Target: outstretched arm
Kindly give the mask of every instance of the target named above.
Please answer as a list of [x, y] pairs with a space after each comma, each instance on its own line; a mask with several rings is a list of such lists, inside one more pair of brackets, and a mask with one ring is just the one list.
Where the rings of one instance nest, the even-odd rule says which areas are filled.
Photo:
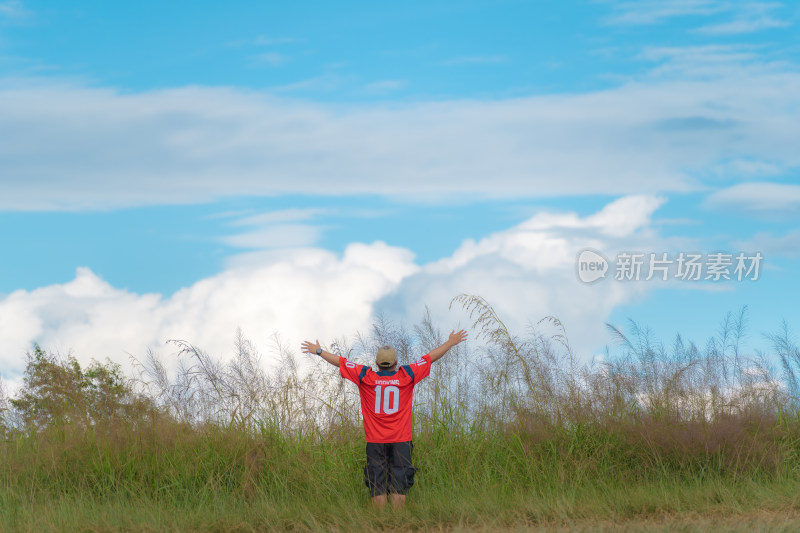
[[[321, 349], [318, 339], [315, 343], [308, 341], [303, 342], [302, 345], [303, 352], [310, 353], [316, 355], [318, 349]], [[320, 356], [326, 361], [332, 365], [339, 367], [339, 357], [332, 353], [322, 350]]]
[[467, 332], [463, 329], [458, 332], [452, 331], [448, 339], [445, 343], [431, 351], [429, 354], [432, 362], [436, 361], [444, 355], [448, 350], [467, 339]]

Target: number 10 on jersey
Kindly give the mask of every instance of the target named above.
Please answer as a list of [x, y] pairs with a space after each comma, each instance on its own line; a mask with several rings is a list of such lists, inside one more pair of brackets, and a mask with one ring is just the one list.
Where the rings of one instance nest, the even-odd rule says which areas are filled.
[[380, 385], [375, 385], [375, 414], [391, 414], [396, 413], [399, 409], [399, 399], [400, 392], [398, 387], [392, 385], [383, 387]]

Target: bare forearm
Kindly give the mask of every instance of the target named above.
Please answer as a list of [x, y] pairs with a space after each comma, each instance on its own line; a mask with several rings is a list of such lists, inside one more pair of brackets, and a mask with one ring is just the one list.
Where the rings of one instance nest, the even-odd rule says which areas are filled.
[[339, 356], [329, 352], [323, 350], [320, 357], [329, 363], [334, 366], [339, 367]]
[[447, 342], [441, 345], [433, 350], [429, 352], [430, 357], [432, 362], [437, 360], [447, 353], [452, 346]]

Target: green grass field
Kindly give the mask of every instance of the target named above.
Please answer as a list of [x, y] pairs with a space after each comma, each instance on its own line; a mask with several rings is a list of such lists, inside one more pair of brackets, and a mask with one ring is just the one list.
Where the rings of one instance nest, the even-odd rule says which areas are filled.
[[664, 460], [643, 444], [628, 443], [608, 431], [582, 429], [545, 438], [517, 431], [483, 434], [441, 430], [419, 433], [415, 446], [418, 475], [405, 512], [372, 510], [361, 476], [364, 461], [363, 436], [356, 430], [322, 441], [269, 434], [254, 436], [231, 430], [200, 431], [161, 426], [123, 434], [54, 435], [50, 438], [21, 439], [5, 450], [0, 498], [0, 528], [7, 531], [176, 531], [339, 530], [343, 531], [402, 530], [519, 530], [565, 526], [586, 527], [651, 527], [727, 520], [730, 526], [749, 531], [733, 517], [760, 523], [767, 518], [790, 532], [800, 523], [800, 481], [792, 448], [783, 461], [765, 468], [754, 464], [730, 464], [722, 452], [694, 458]]
[[[459, 300], [474, 319], [472, 332], [484, 342], [458, 346], [416, 391], [414, 461], [419, 471], [405, 511], [372, 509], [363, 479], [364, 441], [355, 389], [336, 378], [334, 367], [303, 368], [290, 350], [276, 346], [278, 366], [264, 365], [254, 347], [239, 334], [234, 357], [223, 364], [187, 343], [178, 343], [185, 364], [170, 373], [155, 354], [148, 354], [136, 376], [126, 377], [111, 363], [80, 367], [74, 359], [57, 357], [38, 348], [30, 355], [23, 391], [3, 400], [0, 453], [0, 531], [676, 531], [800, 531], [800, 417], [790, 379], [800, 354], [787, 335], [775, 335], [776, 359], [784, 364], [781, 376], [740, 350], [736, 325], [703, 350], [677, 342], [668, 350], [650, 342], [640, 329], [621, 337], [620, 355], [598, 367], [577, 364], [555, 320], [539, 325], [544, 330], [520, 339], [510, 334], [491, 308], [477, 297]], [[351, 345], [339, 340], [334, 348], [366, 363], [375, 343], [392, 342], [406, 361], [440, 342], [441, 335], [427, 318], [411, 331], [383, 323]]]

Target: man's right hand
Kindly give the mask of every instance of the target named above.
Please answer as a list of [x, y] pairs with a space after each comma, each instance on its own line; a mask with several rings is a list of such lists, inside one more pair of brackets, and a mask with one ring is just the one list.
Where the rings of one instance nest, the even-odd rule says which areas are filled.
[[466, 340], [467, 336], [467, 332], [463, 329], [457, 332], [453, 331], [452, 330], [449, 336], [448, 342], [451, 346], [451, 347], [456, 345]]

